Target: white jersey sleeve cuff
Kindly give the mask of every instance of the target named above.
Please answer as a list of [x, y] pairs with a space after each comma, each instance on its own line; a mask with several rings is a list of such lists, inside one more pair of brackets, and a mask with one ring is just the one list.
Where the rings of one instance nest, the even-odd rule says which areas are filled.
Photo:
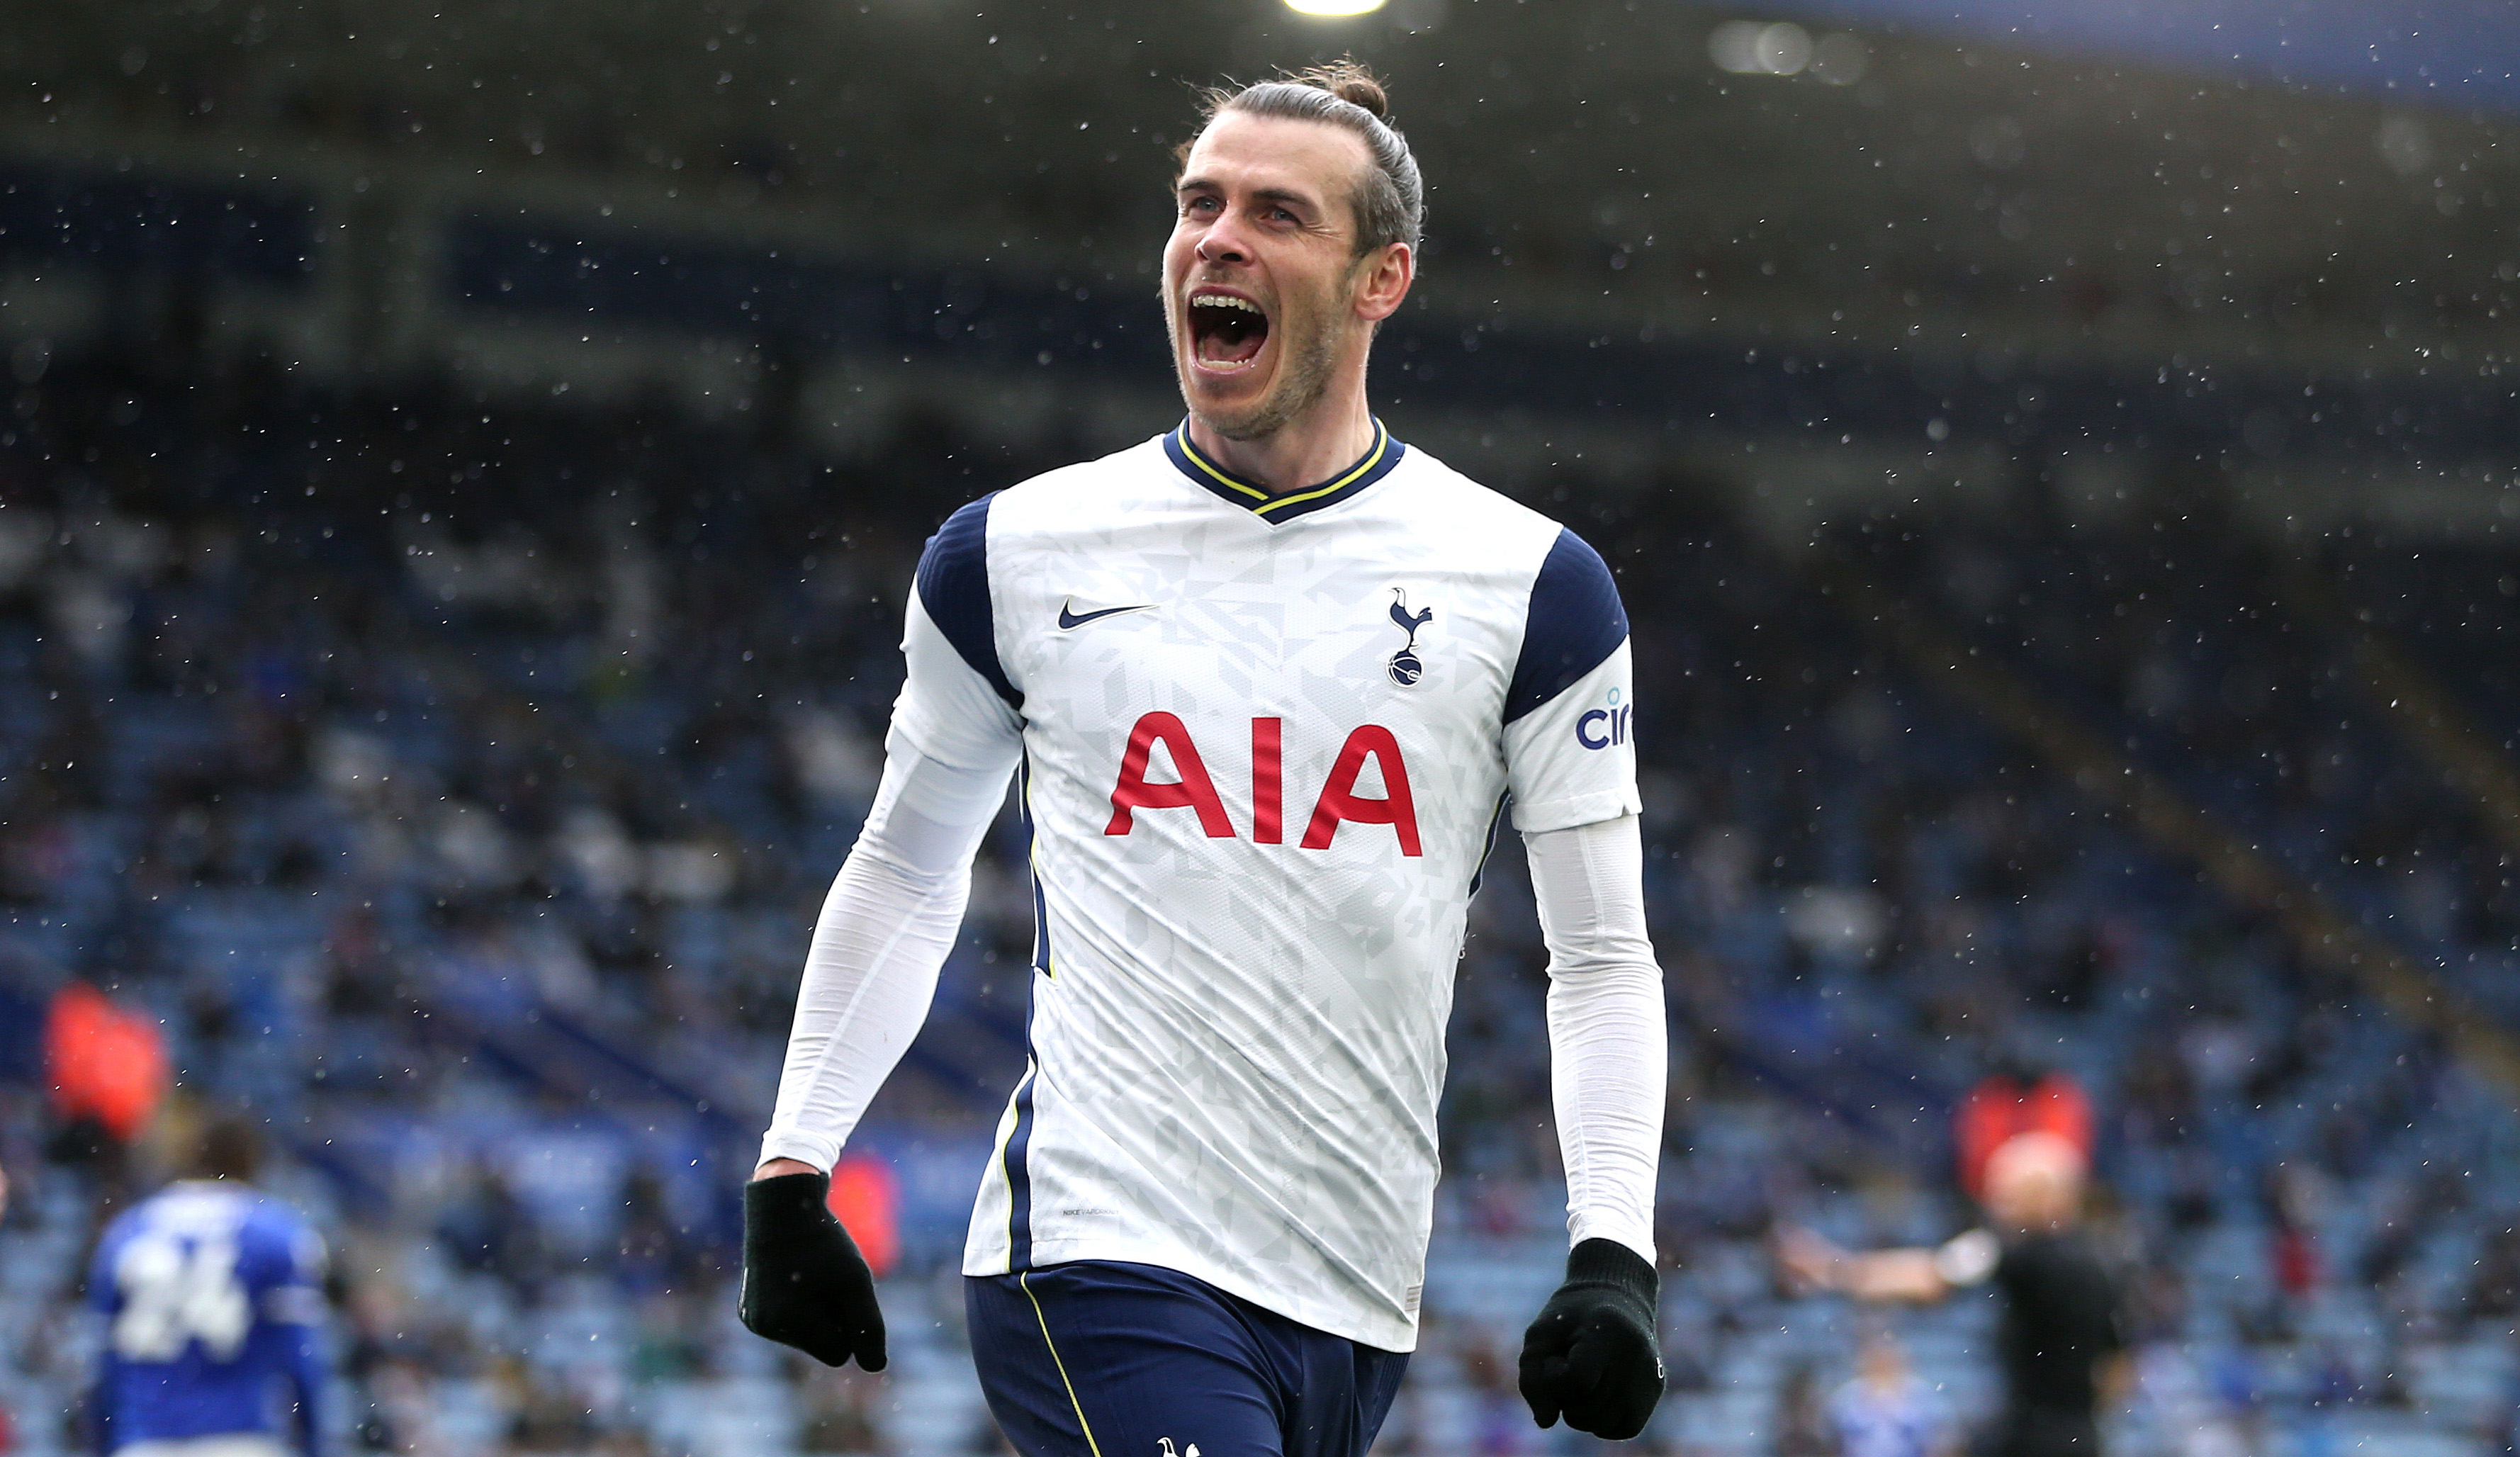
[[1503, 736], [1514, 828], [1527, 835], [1602, 822], [1641, 811], [1633, 747], [1634, 709], [1630, 692], [1631, 649], [1623, 640], [1610, 655], [1549, 700], [1506, 726]]

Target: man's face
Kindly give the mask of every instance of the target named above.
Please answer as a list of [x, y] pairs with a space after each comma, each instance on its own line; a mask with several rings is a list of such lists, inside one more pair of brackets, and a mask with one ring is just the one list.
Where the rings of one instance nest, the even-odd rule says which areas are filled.
[[1989, 1160], [1984, 1174], [1983, 1203], [1994, 1224], [2013, 1232], [2035, 1232], [2063, 1227], [2077, 1219], [2084, 1191], [2085, 1167], [2082, 1154], [2069, 1143], [2050, 1133], [2020, 1134], [2002, 1144]]
[[[1373, 321], [1390, 313], [1407, 288], [1408, 249], [1397, 245], [1358, 258], [1352, 192], [1371, 157], [1362, 138], [1329, 123], [1226, 113], [1209, 125], [1187, 158], [1177, 189], [1177, 221], [1164, 254], [1163, 291], [1177, 372], [1188, 406], [1208, 427], [1231, 440], [1269, 435], [1318, 403], [1346, 355], [1366, 348]], [[1395, 266], [1401, 271], [1396, 292], [1386, 274]]]

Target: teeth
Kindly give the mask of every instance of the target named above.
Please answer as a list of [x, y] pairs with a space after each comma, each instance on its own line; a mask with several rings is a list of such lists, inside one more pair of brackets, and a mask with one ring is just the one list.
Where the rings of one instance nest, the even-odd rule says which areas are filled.
[[1205, 306], [1238, 309], [1254, 312], [1260, 312], [1257, 305], [1249, 300], [1234, 296], [1211, 295], [1195, 296], [1192, 301], [1194, 306]]

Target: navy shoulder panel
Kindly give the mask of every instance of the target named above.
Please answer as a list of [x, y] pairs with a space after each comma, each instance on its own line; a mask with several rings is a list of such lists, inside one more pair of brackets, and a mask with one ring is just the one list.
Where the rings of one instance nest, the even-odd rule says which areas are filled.
[[1629, 635], [1629, 624], [1608, 568], [1596, 551], [1571, 531], [1563, 527], [1532, 585], [1524, 639], [1505, 703], [1504, 721], [1509, 724], [1552, 699], [1605, 660]]
[[916, 588], [927, 614], [964, 660], [1011, 705], [1021, 707], [1021, 697], [1006, 676], [996, 649], [986, 545], [988, 516], [996, 491], [958, 509], [926, 543], [917, 569]]

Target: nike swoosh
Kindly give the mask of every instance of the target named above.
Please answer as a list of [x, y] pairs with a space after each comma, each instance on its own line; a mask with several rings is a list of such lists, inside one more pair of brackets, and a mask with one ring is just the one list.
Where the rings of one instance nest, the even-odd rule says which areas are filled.
[[1155, 604], [1145, 604], [1117, 607], [1094, 611], [1079, 615], [1072, 612], [1072, 599], [1063, 604], [1058, 621], [1060, 630], [1070, 630], [1095, 620], [1116, 615], [1151, 609]]

